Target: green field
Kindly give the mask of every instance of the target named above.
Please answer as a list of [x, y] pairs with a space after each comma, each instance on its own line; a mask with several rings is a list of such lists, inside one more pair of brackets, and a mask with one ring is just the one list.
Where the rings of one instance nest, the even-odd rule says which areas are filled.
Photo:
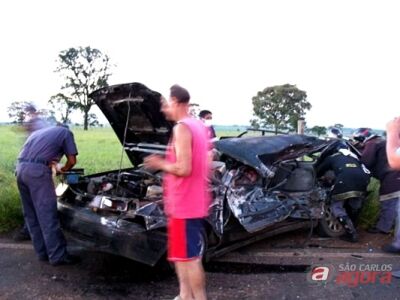
[[[0, 228], [0, 232], [6, 231], [21, 223], [22, 219], [21, 208], [14, 173], [16, 159], [26, 137], [24, 133], [17, 127], [5, 126], [0, 126]], [[81, 129], [73, 129], [74, 134], [79, 153], [78, 158], [77, 168], [84, 168], [86, 174], [104, 171], [112, 169], [118, 169], [122, 158], [122, 167], [129, 167], [131, 164], [126, 155], [121, 149], [121, 145], [111, 128], [98, 128], [85, 131]]]
[[0, 202], [0, 233], [14, 227], [22, 221], [21, 209], [14, 175], [15, 161], [19, 150], [24, 140], [24, 135], [14, 127], [0, 126]]
[[[7, 231], [15, 227], [22, 222], [21, 206], [14, 173], [17, 156], [26, 138], [25, 134], [20, 127], [14, 126], [0, 126], [0, 228], [0, 232]], [[122, 158], [122, 167], [130, 167], [131, 164], [124, 151], [122, 151], [121, 145], [116, 136], [111, 128], [97, 128], [86, 131], [80, 128], [72, 128], [74, 134], [79, 153], [76, 168], [85, 168], [85, 174], [90, 174], [119, 168]], [[232, 136], [237, 135], [237, 131], [222, 131], [218, 135], [227, 136]]]
[[[22, 222], [22, 216], [21, 207], [14, 174], [15, 165], [18, 154], [25, 140], [26, 136], [18, 127], [12, 126], [0, 126], [0, 228], [0, 232], [4, 232], [16, 227]], [[125, 153], [121, 149], [121, 145], [111, 128], [98, 128], [85, 131], [79, 128], [74, 128], [73, 131], [79, 152], [78, 159], [77, 168], [85, 168], [85, 174], [89, 174], [119, 168], [121, 159], [122, 159], [122, 167], [127, 167], [132, 166]], [[377, 194], [377, 183], [375, 182], [370, 187], [372, 191], [365, 204], [361, 217], [361, 223], [364, 225], [371, 225], [375, 220], [378, 209]], [[219, 131], [217, 136], [235, 136], [241, 132], [235, 131]]]

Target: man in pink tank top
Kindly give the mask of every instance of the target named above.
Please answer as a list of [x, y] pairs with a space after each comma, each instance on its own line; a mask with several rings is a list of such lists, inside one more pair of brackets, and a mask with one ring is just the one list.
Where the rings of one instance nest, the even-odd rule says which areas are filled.
[[190, 96], [187, 90], [175, 84], [170, 90], [170, 99], [162, 102], [162, 110], [167, 119], [176, 122], [165, 159], [156, 155], [149, 156], [145, 160], [145, 166], [152, 169], [164, 171], [164, 197], [165, 211], [168, 218], [168, 259], [174, 262], [180, 285], [180, 293], [177, 299], [206, 299], [205, 275], [202, 265], [202, 259], [205, 243], [205, 218], [208, 214], [208, 210], [210, 202], [210, 197], [207, 187], [207, 179], [209, 172], [209, 165], [208, 154], [209, 144], [208, 131], [202, 122], [189, 116], [189, 104]]

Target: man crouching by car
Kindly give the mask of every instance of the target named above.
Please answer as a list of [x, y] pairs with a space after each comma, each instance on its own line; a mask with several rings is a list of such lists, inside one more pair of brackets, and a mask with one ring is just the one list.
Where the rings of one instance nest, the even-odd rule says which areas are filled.
[[154, 154], [145, 159], [145, 166], [152, 169], [161, 170], [166, 173], [164, 177], [164, 193], [165, 209], [168, 219], [168, 259], [174, 262], [180, 286], [180, 294], [174, 299], [206, 299], [205, 274], [202, 265], [202, 257], [205, 244], [204, 219], [208, 214], [208, 210], [211, 198], [207, 190], [207, 179], [209, 172], [209, 162], [208, 157], [209, 141], [207, 129], [202, 122], [189, 116], [189, 104], [190, 96], [187, 90], [175, 84], [170, 90], [170, 99], [162, 102], [162, 110], [166, 118], [177, 123], [174, 128], [165, 159]]
[[[328, 156], [316, 165], [317, 176], [321, 176], [330, 170], [334, 172], [334, 182], [331, 188], [331, 202], [330, 206], [332, 213], [344, 228], [346, 233], [341, 239], [351, 242], [358, 242], [358, 235], [354, 223], [358, 217], [370, 178], [369, 171], [362, 164], [357, 156], [351, 152], [348, 146], [342, 140], [337, 140], [327, 149], [325, 155]], [[346, 211], [345, 206], [348, 206], [348, 211]]]

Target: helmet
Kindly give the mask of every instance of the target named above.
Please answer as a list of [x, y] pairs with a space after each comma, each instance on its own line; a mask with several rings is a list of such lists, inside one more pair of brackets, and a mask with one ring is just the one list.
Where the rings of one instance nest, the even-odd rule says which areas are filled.
[[337, 140], [332, 140], [322, 152], [320, 155], [319, 160], [320, 161], [322, 161], [327, 157], [339, 152], [344, 149], [347, 150], [349, 150], [349, 148], [347, 144], [342, 140], [341, 140], [335, 139]]
[[375, 135], [371, 128], [358, 128], [353, 134], [353, 138], [354, 140], [359, 142], [362, 143], [370, 139], [375, 136], [377, 136]]
[[333, 127], [329, 129], [328, 136], [330, 138], [339, 138], [339, 139], [343, 138], [343, 134], [341, 129], [336, 127]]

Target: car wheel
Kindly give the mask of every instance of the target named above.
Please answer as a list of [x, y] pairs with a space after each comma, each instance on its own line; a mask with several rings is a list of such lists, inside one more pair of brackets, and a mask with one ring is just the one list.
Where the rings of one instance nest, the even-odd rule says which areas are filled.
[[330, 208], [327, 204], [324, 208], [324, 216], [319, 221], [318, 228], [318, 232], [320, 236], [327, 237], [337, 237], [342, 236], [345, 232], [343, 227], [338, 221], [336, 217], [334, 217]]

